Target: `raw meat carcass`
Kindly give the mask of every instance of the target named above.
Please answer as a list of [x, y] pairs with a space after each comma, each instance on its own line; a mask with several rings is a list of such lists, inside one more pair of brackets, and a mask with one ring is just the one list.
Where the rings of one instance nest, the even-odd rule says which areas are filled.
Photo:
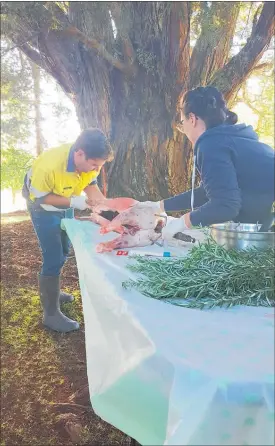
[[109, 252], [115, 249], [129, 248], [136, 247], [142, 247], [146, 246], [151, 245], [158, 240], [161, 239], [161, 232], [164, 225], [164, 220], [160, 219], [157, 223], [155, 229], [145, 229], [141, 230], [131, 227], [127, 227], [127, 232], [112, 240], [107, 242], [103, 242], [97, 245], [96, 250], [98, 253]]
[[[103, 215], [111, 213], [110, 211], [102, 211], [102, 215], [96, 214], [98, 213], [93, 213], [87, 216], [75, 216], [75, 219], [83, 221], [90, 221], [97, 224], [101, 226], [101, 228], [104, 232], [104, 228], [110, 223], [110, 219], [103, 217], [104, 216]], [[113, 230], [113, 232], [121, 233], [122, 234], [126, 232], [130, 234], [131, 235], [135, 235], [139, 228], [131, 227], [126, 225], [125, 227], [118, 228]], [[117, 211], [115, 214], [118, 215]]]
[[110, 221], [96, 213], [93, 213], [88, 216], [79, 217], [75, 216], [75, 219], [83, 221], [90, 221], [99, 225], [102, 227], [109, 225]]
[[99, 243], [96, 248], [96, 253], [110, 252], [115, 249], [129, 248], [134, 247], [142, 247], [146, 246], [151, 245], [161, 237], [161, 234], [156, 232], [154, 229], [146, 230], [140, 230], [133, 235], [129, 233], [120, 235], [120, 236], [110, 241], [106, 242]]
[[[110, 241], [99, 243], [96, 248], [97, 253], [110, 252], [115, 249], [138, 247], [142, 247], [150, 245], [159, 239], [161, 239], [161, 232], [165, 222], [165, 218], [152, 214], [152, 210], [148, 212], [148, 207], [144, 207], [139, 204], [138, 207], [134, 207], [117, 215], [111, 221], [98, 214], [93, 213], [89, 216], [75, 218], [82, 220], [91, 221], [101, 226], [100, 232], [103, 234], [110, 232], [117, 232], [121, 234], [120, 236]], [[102, 211], [103, 216], [111, 211], [106, 212]]]
[[129, 226], [136, 229], [136, 231], [141, 230], [150, 229], [154, 229], [157, 225], [161, 217], [154, 215], [151, 208], [147, 206], [142, 206], [142, 203], [138, 203], [138, 204], [121, 213], [116, 217], [106, 226], [102, 227], [100, 233], [103, 234], [114, 231], [122, 234], [125, 233], [125, 226]]
[[103, 211], [107, 211], [111, 210], [119, 212], [122, 212], [128, 209], [132, 206], [138, 203], [139, 202], [131, 198], [125, 197], [117, 197], [119, 198], [107, 199], [107, 200], [97, 204], [98, 205], [91, 207], [93, 208], [93, 212], [100, 213]]

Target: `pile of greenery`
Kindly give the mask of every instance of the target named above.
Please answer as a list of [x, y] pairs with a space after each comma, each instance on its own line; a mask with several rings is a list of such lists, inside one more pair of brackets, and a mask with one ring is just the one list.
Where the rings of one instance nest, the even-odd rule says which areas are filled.
[[177, 305], [202, 309], [220, 306], [230, 307], [234, 305], [262, 306], [275, 307], [274, 278], [274, 249], [258, 250], [254, 248], [245, 251], [229, 250], [215, 243], [211, 238], [204, 243], [196, 246], [183, 258], [165, 259], [157, 259], [135, 256], [135, 264], [129, 264], [128, 268], [139, 275], [136, 280], [130, 280], [122, 284], [126, 288], [135, 288], [145, 295], [157, 299], [164, 299]]

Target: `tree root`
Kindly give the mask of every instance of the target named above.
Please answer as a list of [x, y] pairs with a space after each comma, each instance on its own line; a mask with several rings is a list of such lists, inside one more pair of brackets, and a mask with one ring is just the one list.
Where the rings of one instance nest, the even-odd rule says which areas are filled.
[[91, 407], [73, 403], [54, 403], [50, 406], [54, 409], [55, 409], [67, 412], [70, 411], [77, 411], [88, 412], [92, 410], [92, 408]]
[[76, 444], [80, 444], [81, 443], [83, 428], [81, 424], [68, 421], [65, 425], [64, 429], [70, 438], [72, 442]]
[[80, 417], [72, 413], [68, 413], [64, 414], [64, 413], [57, 416], [56, 419], [57, 426], [63, 430], [70, 438], [72, 442], [76, 444], [80, 444], [81, 442], [82, 435], [83, 431], [83, 428]]
[[69, 402], [72, 403], [83, 405], [88, 407], [91, 405], [90, 400], [89, 388], [88, 384], [79, 389], [73, 394], [69, 397]]

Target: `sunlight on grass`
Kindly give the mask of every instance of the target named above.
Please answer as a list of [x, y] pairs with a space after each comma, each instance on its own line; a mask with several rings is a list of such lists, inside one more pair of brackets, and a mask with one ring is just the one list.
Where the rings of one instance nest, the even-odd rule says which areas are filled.
[[19, 223], [23, 221], [27, 221], [30, 220], [30, 217], [26, 215], [12, 216], [5, 216], [5, 214], [1, 214], [1, 224], [10, 224]]
[[[41, 324], [42, 313], [39, 298], [36, 290], [16, 289], [18, 290], [4, 289], [1, 294], [1, 381], [2, 407], [2, 420], [1, 429], [2, 445], [6, 444], [3, 440], [8, 439], [9, 444], [18, 444], [18, 439], [25, 445], [40, 445], [44, 444], [51, 445], [59, 444], [57, 440], [57, 433], [55, 429], [55, 417], [49, 403], [56, 400], [56, 395], [66, 384], [61, 353], [67, 357], [73, 355], [70, 336], [65, 336], [44, 330]], [[82, 323], [82, 312], [79, 294], [75, 293], [75, 303], [64, 305], [64, 311], [69, 317], [73, 317]], [[37, 415], [38, 410], [44, 426], [43, 432], [47, 431], [47, 438], [42, 438], [40, 432], [32, 430], [33, 421]], [[17, 441], [13, 443], [13, 438]]]

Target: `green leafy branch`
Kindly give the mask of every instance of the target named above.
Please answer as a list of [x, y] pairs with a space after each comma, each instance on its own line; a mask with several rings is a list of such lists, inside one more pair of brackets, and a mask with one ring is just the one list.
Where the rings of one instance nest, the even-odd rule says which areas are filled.
[[31, 165], [34, 158], [32, 154], [24, 150], [18, 149], [12, 147], [8, 149], [3, 149], [1, 155], [1, 189], [10, 189], [15, 192], [21, 189], [23, 184], [25, 174]]
[[129, 264], [128, 268], [133, 272], [138, 273], [139, 277], [135, 280], [130, 280], [122, 284], [124, 288], [135, 288], [145, 295], [157, 299], [164, 299], [181, 306], [192, 308], [211, 308], [217, 306], [230, 307], [236, 305], [263, 306], [275, 306], [274, 279], [274, 249], [270, 248], [262, 251], [252, 248], [246, 251], [228, 250], [208, 238], [207, 242], [194, 247], [185, 258], [177, 259], [152, 259], [136, 256], [134, 264]]

